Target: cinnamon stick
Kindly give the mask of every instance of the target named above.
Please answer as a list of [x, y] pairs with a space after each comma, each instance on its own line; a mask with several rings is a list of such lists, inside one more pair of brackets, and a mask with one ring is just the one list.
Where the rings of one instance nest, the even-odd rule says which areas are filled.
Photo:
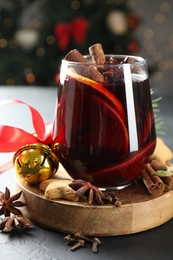
[[152, 159], [150, 163], [152, 168], [156, 171], [159, 170], [166, 171], [167, 169], [168, 168], [164, 165], [163, 164], [160, 160], [154, 159]]
[[79, 74], [83, 76], [91, 79], [100, 83], [103, 83], [104, 79], [103, 75], [97, 70], [95, 66], [90, 65], [88, 62], [78, 50], [74, 49], [75, 50], [71, 50], [65, 57], [66, 60], [76, 62], [86, 63], [86, 65], [82, 65], [82, 63], [80, 66], [76, 66], [74, 65], [73, 69]]
[[147, 172], [151, 174], [152, 175], [156, 174], [155, 173], [155, 171], [151, 165], [151, 163], [147, 163], [149, 164], [146, 164], [145, 169], [146, 167]]
[[64, 59], [70, 61], [78, 62], [82, 62], [87, 63], [87, 61], [81, 53], [76, 49], [75, 49], [73, 50], [72, 50], [66, 55]]
[[104, 52], [101, 44], [99, 43], [97, 43], [89, 47], [89, 52], [91, 56], [94, 63], [99, 64], [104, 64], [106, 60]]
[[169, 186], [172, 191], [173, 189], [173, 176], [167, 176], [169, 177], [164, 177], [162, 178], [163, 182]]
[[160, 175], [160, 177], [164, 184], [168, 185], [171, 190], [173, 190], [173, 175], [171, 176], [166, 176], [166, 173], [170, 170], [167, 168], [172, 165], [170, 164], [169, 166], [169, 162], [167, 162], [167, 165], [164, 165], [162, 161], [158, 158], [157, 157], [153, 157], [150, 162], [146, 167], [148, 171], [154, 174], [154, 171], [156, 171], [156, 176], [157, 174], [158, 176], [157, 171], [160, 171], [165, 172], [165, 176], [161, 177]]
[[143, 169], [143, 171], [141, 173], [141, 177], [146, 187], [150, 194], [155, 195], [161, 195], [163, 192], [165, 188], [165, 185], [160, 178], [160, 177], [157, 176], [148, 171], [146, 170], [148, 169]]

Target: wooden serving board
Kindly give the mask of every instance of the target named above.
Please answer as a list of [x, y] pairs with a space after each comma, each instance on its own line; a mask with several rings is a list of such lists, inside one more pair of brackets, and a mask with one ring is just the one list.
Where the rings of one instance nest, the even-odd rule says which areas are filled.
[[[170, 220], [173, 216], [173, 191], [166, 191], [163, 195], [156, 197], [149, 194], [142, 182], [137, 182], [125, 189], [117, 191], [117, 195], [123, 204], [120, 208], [110, 204], [102, 205], [90, 205], [86, 202], [72, 202], [64, 200], [58, 200], [54, 201], [45, 199], [43, 194], [38, 187], [28, 185], [16, 177], [16, 191], [23, 190], [22, 200], [28, 205], [22, 208], [23, 214], [31, 219], [36, 224], [49, 229], [65, 233], [74, 233], [80, 231], [89, 236], [111, 236], [129, 234], [144, 231], [158, 226]], [[67, 173], [61, 168], [59, 175], [67, 177]]]

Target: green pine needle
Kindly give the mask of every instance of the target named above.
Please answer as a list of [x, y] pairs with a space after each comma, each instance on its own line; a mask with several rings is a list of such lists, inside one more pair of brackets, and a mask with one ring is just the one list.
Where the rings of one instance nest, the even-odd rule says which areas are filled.
[[[154, 113], [155, 125], [157, 135], [160, 136], [165, 134], [164, 127], [165, 127], [162, 118], [158, 117], [158, 114], [156, 114], [160, 112], [159, 105], [159, 103], [158, 103], [162, 98], [163, 97], [159, 97], [152, 100], [152, 105]], [[151, 94], [153, 93], [152, 91]]]

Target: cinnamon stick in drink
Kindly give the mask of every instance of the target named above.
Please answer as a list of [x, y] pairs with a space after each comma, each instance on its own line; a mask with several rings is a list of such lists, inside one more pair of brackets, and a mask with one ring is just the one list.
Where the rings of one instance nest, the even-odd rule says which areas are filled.
[[76, 49], [75, 49], [73, 50], [72, 50], [66, 55], [64, 59], [69, 61], [76, 62], [80, 62], [87, 63], [87, 61], [81, 53]]
[[[82, 54], [76, 49], [73, 50], [72, 50], [66, 55], [64, 59], [69, 61], [76, 62], [87, 63], [85, 64], [87, 65], [76, 66], [75, 65], [73, 69], [80, 75], [89, 78], [100, 83], [103, 83], [104, 79], [103, 75], [97, 70], [95, 66], [89, 64], [88, 62]], [[88, 66], [87, 64], [88, 63]]]
[[104, 52], [101, 44], [99, 43], [97, 43], [89, 47], [89, 52], [91, 56], [94, 63], [99, 64], [104, 64], [106, 60]]

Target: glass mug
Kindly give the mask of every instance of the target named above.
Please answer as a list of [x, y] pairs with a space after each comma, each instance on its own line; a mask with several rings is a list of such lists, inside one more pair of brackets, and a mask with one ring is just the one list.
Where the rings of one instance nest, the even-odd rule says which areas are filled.
[[[62, 150], [61, 162], [64, 167], [70, 176], [75, 179], [82, 179], [90, 182], [98, 187], [119, 189], [130, 185], [138, 176], [155, 148], [156, 138], [154, 120], [148, 76], [146, 60], [140, 57], [133, 56], [113, 55], [106, 55], [107, 62], [103, 65], [97, 65], [93, 63], [90, 56], [84, 56], [89, 61], [86, 63], [62, 60], [60, 76], [60, 82], [58, 90], [58, 97], [53, 129], [55, 148], [55, 152], [58, 156]], [[104, 81], [100, 83], [93, 79], [97, 68]]]

